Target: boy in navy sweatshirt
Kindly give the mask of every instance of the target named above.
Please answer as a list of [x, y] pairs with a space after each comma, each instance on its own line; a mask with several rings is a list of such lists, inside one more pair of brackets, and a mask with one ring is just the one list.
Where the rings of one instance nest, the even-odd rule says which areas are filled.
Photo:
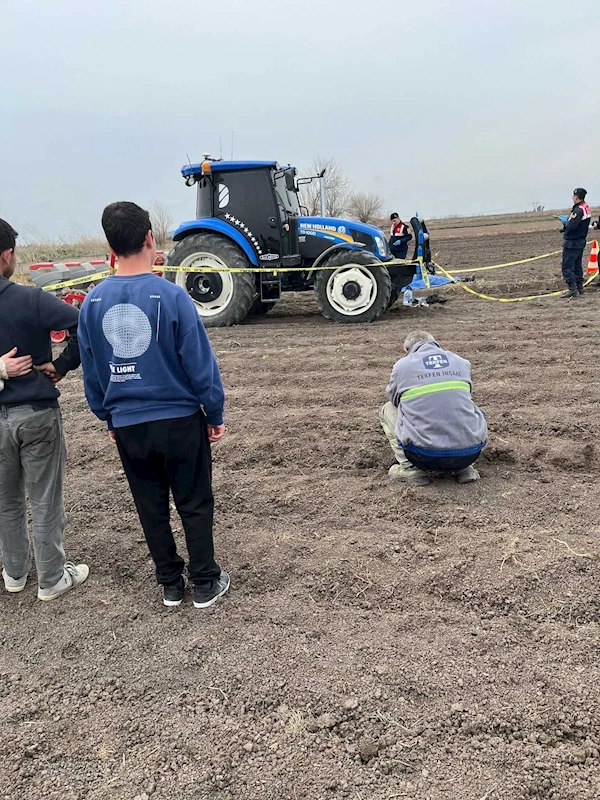
[[93, 413], [107, 424], [111, 440], [116, 443], [155, 566], [158, 583], [162, 584], [165, 606], [181, 605], [187, 583], [183, 559], [178, 555], [170, 524], [169, 499], [170, 489], [184, 528], [189, 557], [189, 572], [194, 585], [194, 607], [203, 608], [210, 606], [229, 589], [229, 575], [219, 567], [214, 558], [213, 535], [213, 505], [210, 443], [222, 439], [225, 430], [223, 422], [224, 394], [218, 367], [203, 325], [189, 296], [183, 289], [152, 273], [156, 250], [148, 212], [131, 202], [116, 202], [105, 208], [101, 222], [111, 250], [119, 260], [118, 272], [91, 290], [81, 309], [78, 331], [86, 397]]

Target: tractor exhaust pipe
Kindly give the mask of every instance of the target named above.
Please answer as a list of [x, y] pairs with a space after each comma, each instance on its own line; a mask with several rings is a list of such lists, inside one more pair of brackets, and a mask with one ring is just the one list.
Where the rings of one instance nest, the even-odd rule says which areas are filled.
[[323, 169], [319, 175], [320, 195], [321, 217], [326, 217], [326, 196], [325, 175], [326, 169]]

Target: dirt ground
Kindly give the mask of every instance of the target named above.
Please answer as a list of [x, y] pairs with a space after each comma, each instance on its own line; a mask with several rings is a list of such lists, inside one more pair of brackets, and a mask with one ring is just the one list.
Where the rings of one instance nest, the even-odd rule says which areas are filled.
[[[1, 595], [0, 677], [1, 725], [0, 798], [7, 800], [184, 800], [342, 800], [526, 800], [596, 800], [600, 795], [600, 606], [597, 498], [591, 489], [599, 468], [596, 342], [600, 294], [591, 289], [578, 301], [543, 300], [511, 305], [480, 301], [451, 286], [446, 305], [414, 310], [397, 307], [371, 326], [337, 326], [320, 318], [311, 294], [288, 297], [266, 318], [210, 333], [228, 392], [227, 438], [215, 447], [216, 539], [219, 560], [232, 574], [232, 592], [210, 612], [195, 611], [189, 599], [178, 609], [164, 609], [116, 452], [86, 406], [79, 373], [61, 383], [70, 456], [66, 496], [69, 556], [91, 564], [88, 584], [50, 605], [36, 601], [34, 577], [22, 595]], [[385, 385], [408, 329], [429, 328], [447, 347], [472, 360], [476, 400], [487, 414], [491, 441], [480, 462], [481, 482], [460, 487], [448, 478], [419, 489], [389, 485], [385, 471], [394, 461], [376, 418]], [[441, 240], [438, 259], [447, 266], [468, 268], [546, 252], [561, 245], [557, 232]], [[559, 260], [554, 259], [492, 273], [474, 285], [491, 294], [515, 296], [559, 289]]]

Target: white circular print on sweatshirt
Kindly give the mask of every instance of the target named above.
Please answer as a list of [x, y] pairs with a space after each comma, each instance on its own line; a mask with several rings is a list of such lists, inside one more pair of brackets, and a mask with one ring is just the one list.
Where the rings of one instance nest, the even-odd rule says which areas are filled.
[[138, 306], [131, 304], [117, 304], [109, 309], [105, 314], [102, 321], [102, 327], [104, 335], [113, 348], [114, 357], [126, 359], [135, 358], [144, 354], [149, 348], [152, 338], [152, 331], [149, 318]]

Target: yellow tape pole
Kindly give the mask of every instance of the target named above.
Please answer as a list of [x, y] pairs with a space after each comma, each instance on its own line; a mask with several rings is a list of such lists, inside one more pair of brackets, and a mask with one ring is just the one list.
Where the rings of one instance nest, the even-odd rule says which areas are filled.
[[423, 257], [419, 257], [418, 261], [422, 279], [426, 288], [429, 289], [430, 285], [429, 275], [425, 266], [424, 263]]

